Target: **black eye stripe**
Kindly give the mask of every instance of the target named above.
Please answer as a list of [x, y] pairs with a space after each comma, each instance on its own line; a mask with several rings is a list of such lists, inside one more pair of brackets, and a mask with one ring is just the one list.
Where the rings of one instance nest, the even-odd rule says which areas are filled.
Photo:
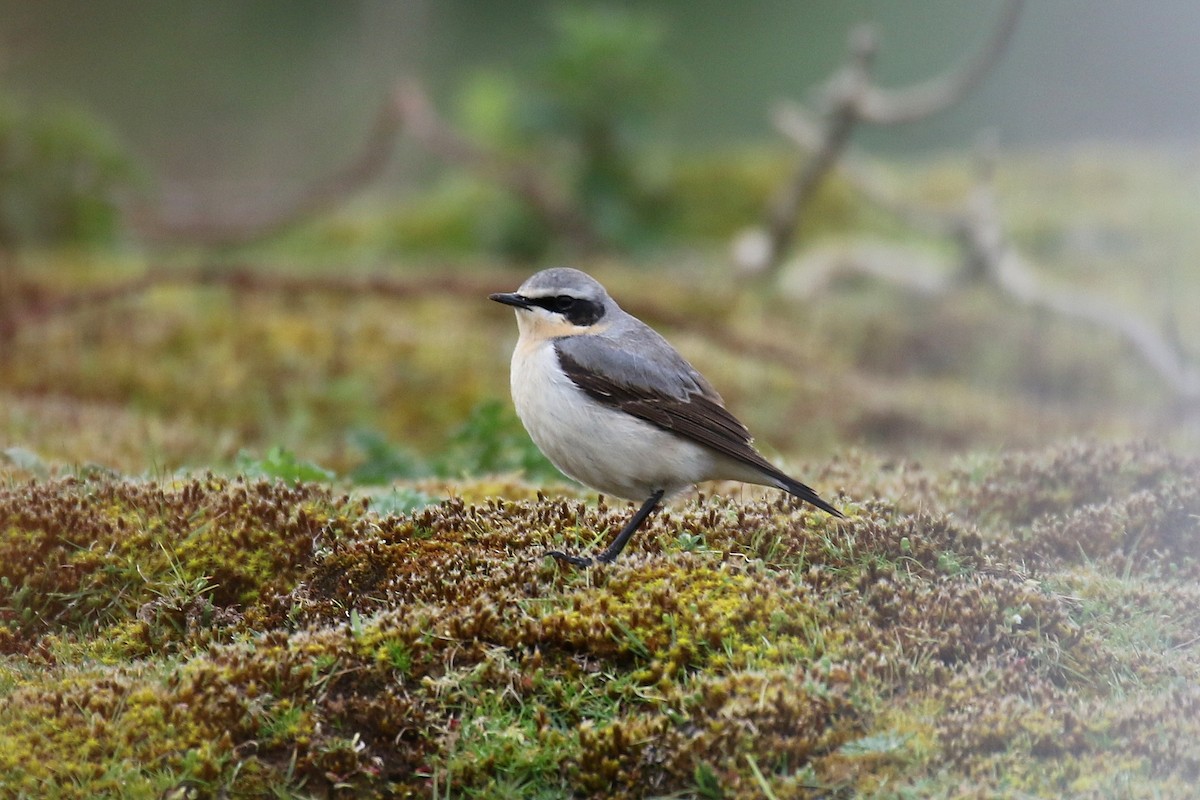
[[588, 301], [566, 295], [557, 295], [529, 299], [532, 304], [545, 308], [552, 311], [563, 311], [573, 306], [576, 302], [585, 303]]
[[580, 326], [588, 326], [594, 324], [604, 316], [604, 308], [602, 304], [587, 299], [565, 295], [529, 298], [531, 304], [562, 315], [572, 324]]

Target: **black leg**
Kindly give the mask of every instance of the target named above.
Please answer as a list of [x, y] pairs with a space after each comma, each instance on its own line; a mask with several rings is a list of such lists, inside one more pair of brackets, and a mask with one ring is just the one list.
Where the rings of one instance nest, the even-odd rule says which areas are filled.
[[[612, 562], [622, 551], [630, 539], [652, 512], [656, 509], [666, 491], [661, 489], [653, 493], [643, 504], [628, 522], [610, 545], [594, 559], [596, 562], [607, 563]], [[579, 567], [587, 567], [593, 564], [593, 559], [589, 557], [574, 556], [558, 551], [550, 551], [547, 555]]]

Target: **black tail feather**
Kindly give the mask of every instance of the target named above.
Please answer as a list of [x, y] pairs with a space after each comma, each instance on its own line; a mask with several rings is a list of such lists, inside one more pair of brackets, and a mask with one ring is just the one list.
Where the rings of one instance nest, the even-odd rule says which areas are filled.
[[780, 488], [837, 518], [845, 518], [843, 514], [836, 508], [824, 500], [810, 487], [778, 471], [774, 476], [779, 482]]

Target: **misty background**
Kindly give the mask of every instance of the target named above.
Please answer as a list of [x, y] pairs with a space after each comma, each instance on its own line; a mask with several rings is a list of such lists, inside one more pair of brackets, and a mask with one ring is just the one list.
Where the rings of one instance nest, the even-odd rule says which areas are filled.
[[[543, 52], [555, 3], [464, 0], [203, 2], [6, 0], [0, 3], [0, 80], [11, 91], [40, 101], [78, 103], [112, 124], [124, 141], [163, 176], [219, 193], [248, 185], [287, 184], [319, 174], [364, 138], [381, 98], [400, 74], [423, 79], [438, 102], [451, 108], [463, 83], [483, 68], [530, 73]], [[1200, 5], [1188, 0], [1131, 3], [1120, 0], [1041, 0], [1027, 4], [1009, 49], [989, 76], [963, 103], [931, 119], [893, 129], [860, 131], [857, 141], [877, 152], [913, 156], [961, 148], [982, 128], [995, 129], [1004, 148], [1063, 148], [1079, 142], [1113, 141], [1193, 146], [1200, 132]], [[935, 75], [974, 51], [995, 23], [1001, 4], [994, 1], [918, 0], [901, 3], [860, 0], [768, 0], [747, 4], [653, 0], [609, 4], [649, 12], [664, 23], [666, 50], [677, 68], [678, 97], [667, 111], [664, 135], [681, 148], [710, 148], [746, 140], [775, 140], [767, 115], [771, 104], [785, 97], [802, 100], [842, 62], [850, 26], [872, 20], [882, 33], [877, 73], [881, 86], [903, 85]], [[403, 177], [422, 156], [410, 153], [398, 159], [396, 173]]]

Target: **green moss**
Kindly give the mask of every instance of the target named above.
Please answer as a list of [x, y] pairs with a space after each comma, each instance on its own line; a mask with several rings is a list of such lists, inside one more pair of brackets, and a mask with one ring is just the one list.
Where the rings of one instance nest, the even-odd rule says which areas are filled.
[[628, 663], [638, 681], [667, 685], [682, 673], [708, 669], [718, 673], [756, 663], [769, 663], [813, 657], [815, 645], [807, 635], [828, 612], [819, 607], [808, 588], [768, 574], [750, 575], [735, 569], [718, 568], [674, 559], [632, 567], [565, 596], [562, 608], [530, 620], [529, 638], [540, 647], [583, 651], [620, 663]]

